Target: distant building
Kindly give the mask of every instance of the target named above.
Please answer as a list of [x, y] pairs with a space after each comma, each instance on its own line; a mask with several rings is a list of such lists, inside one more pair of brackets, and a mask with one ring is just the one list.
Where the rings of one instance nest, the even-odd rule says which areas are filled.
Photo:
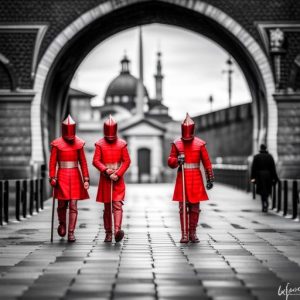
[[[140, 30], [139, 48], [140, 46], [139, 57], [140, 66], [139, 79], [132, 75], [130, 71], [130, 61], [125, 54], [121, 62], [121, 69], [120, 74], [109, 83], [104, 96], [104, 104], [99, 107], [92, 107], [91, 100], [95, 95], [90, 94], [74, 89], [70, 89], [69, 97], [70, 99], [70, 110], [75, 119], [80, 123], [78, 127], [80, 136], [87, 141], [87, 152], [92, 153], [94, 146], [90, 137], [94, 138], [93, 143], [102, 136], [102, 122], [111, 114], [119, 123], [119, 135], [127, 141], [132, 163], [127, 175], [127, 181], [134, 182], [158, 182], [169, 181], [173, 179], [174, 175], [167, 167], [167, 159], [170, 148], [170, 143], [176, 135], [180, 135], [180, 127], [178, 122], [173, 120], [169, 114], [168, 107], [163, 104], [163, 80], [161, 56], [160, 52], [157, 53], [156, 75], [154, 75], [155, 83], [155, 98], [151, 99], [146, 88], [143, 83], [142, 35]], [[97, 177], [93, 170], [92, 176]], [[89, 156], [89, 161], [93, 158]], [[96, 182], [92, 177], [92, 182]]]

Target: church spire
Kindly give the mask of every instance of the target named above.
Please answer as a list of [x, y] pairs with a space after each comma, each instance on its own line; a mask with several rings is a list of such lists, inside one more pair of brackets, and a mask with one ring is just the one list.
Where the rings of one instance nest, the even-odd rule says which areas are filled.
[[163, 77], [162, 72], [161, 55], [162, 55], [160, 51], [157, 52], [157, 57], [156, 74], [154, 75], [155, 81], [156, 95], [156, 99], [160, 101], [162, 101], [163, 97], [162, 96], [162, 82], [164, 75]]
[[144, 114], [144, 93], [143, 74], [143, 49], [142, 32], [142, 28], [140, 25], [139, 30], [139, 76], [137, 88], [137, 89], [136, 110], [137, 114], [143, 116]]

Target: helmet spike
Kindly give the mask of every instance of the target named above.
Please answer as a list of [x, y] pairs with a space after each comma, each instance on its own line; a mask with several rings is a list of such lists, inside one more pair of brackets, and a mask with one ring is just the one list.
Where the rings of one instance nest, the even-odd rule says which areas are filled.
[[110, 114], [108, 119], [105, 121], [103, 126], [104, 136], [108, 141], [112, 141], [116, 139], [117, 137], [117, 123], [113, 118], [111, 114]]
[[72, 118], [70, 114], [66, 117], [66, 118], [62, 123], [62, 137], [67, 141], [72, 141], [75, 139], [76, 129], [76, 124], [74, 120]]
[[182, 139], [185, 140], [192, 140], [194, 138], [194, 134], [195, 124], [191, 117], [190, 117], [188, 113], [186, 113], [186, 117], [184, 121], [183, 121], [181, 125], [182, 135]]

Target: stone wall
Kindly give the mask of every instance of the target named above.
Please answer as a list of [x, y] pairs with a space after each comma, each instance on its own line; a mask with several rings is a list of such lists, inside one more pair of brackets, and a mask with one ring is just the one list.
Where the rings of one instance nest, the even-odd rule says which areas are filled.
[[[252, 143], [253, 125], [252, 104], [248, 103], [224, 109], [196, 117], [194, 119], [196, 123], [196, 132], [199, 137], [207, 142], [207, 148], [210, 154], [212, 161], [216, 163], [216, 159], [219, 157], [218, 163], [239, 164], [247, 164], [247, 157], [252, 154]], [[221, 157], [223, 161], [219, 161]]]
[[287, 94], [278, 94], [274, 96], [277, 101], [278, 107], [278, 145], [279, 173], [282, 178], [300, 178], [300, 93], [291, 95]]
[[26, 178], [30, 177], [31, 171], [30, 163], [31, 153], [31, 129], [30, 125], [31, 101], [33, 97], [33, 93], [21, 94], [0, 92], [0, 171], [0, 179], [13, 177], [13, 179], [20, 178]]

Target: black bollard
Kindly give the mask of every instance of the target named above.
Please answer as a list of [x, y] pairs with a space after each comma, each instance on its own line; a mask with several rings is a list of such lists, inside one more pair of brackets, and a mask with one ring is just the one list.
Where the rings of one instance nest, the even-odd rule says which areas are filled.
[[29, 212], [31, 216], [33, 214], [34, 202], [34, 183], [33, 179], [30, 180], [29, 193]]
[[295, 219], [297, 218], [298, 214], [298, 203], [299, 199], [298, 190], [298, 183], [295, 179], [293, 182], [292, 191], [292, 198], [293, 196], [292, 200], [293, 206], [292, 218]]
[[286, 180], [284, 180], [284, 184], [283, 197], [283, 216], [286, 216], [288, 211], [288, 181]]
[[34, 198], [36, 211], [38, 214], [39, 210], [39, 180], [37, 179], [35, 179], [35, 183], [34, 188], [35, 186], [34, 194]]
[[9, 182], [7, 179], [4, 183], [4, 219], [7, 224], [9, 221]]
[[274, 183], [272, 187], [272, 209], [275, 209], [276, 207], [276, 184]]
[[19, 180], [17, 180], [16, 183], [16, 194], [15, 211], [15, 216], [16, 220], [20, 221], [20, 210], [21, 194], [21, 184]]
[[22, 212], [23, 218], [26, 218], [27, 214], [27, 180], [23, 180], [22, 189]]
[[280, 212], [281, 208], [282, 190], [282, 183], [279, 179], [277, 187], [277, 212]]
[[3, 181], [0, 181], [0, 224], [2, 227], [3, 223], [3, 212], [2, 214], [3, 210]]
[[44, 184], [44, 178], [41, 178], [39, 181], [39, 185], [40, 191], [39, 189], [40, 202], [40, 206], [43, 211], [44, 208], [44, 202], [43, 204], [44, 198], [44, 188], [43, 190]]

